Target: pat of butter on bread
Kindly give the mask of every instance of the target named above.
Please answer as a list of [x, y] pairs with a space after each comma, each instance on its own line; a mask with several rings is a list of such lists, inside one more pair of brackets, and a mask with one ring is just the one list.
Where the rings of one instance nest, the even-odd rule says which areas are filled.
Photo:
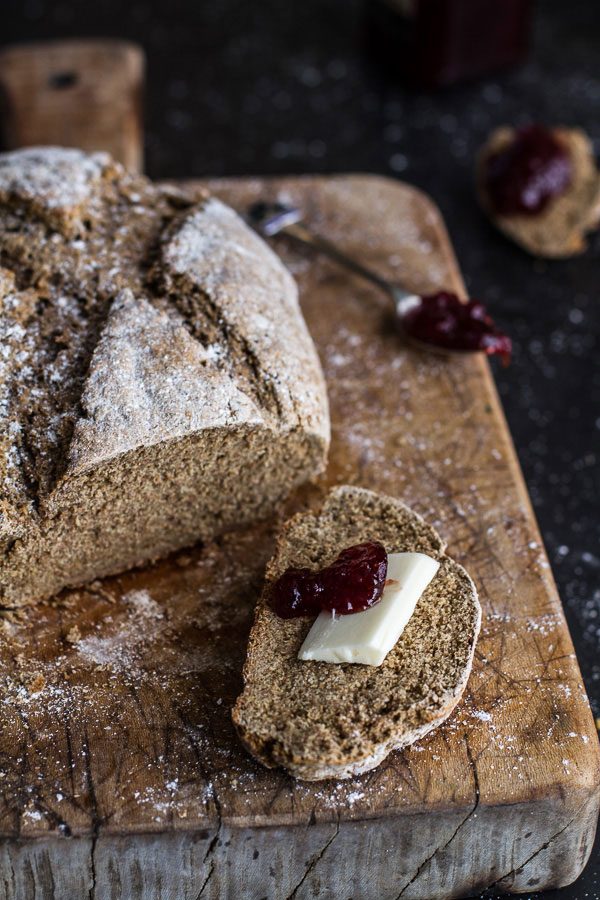
[[388, 567], [386, 584], [380, 601], [369, 609], [359, 612], [335, 617], [329, 612], [321, 612], [315, 621], [300, 649], [298, 656], [299, 660], [310, 660], [337, 663], [357, 663], [379, 667], [400, 638], [415, 609], [417, 602], [440, 568], [438, 561], [422, 553], [408, 552], [388, 554]]

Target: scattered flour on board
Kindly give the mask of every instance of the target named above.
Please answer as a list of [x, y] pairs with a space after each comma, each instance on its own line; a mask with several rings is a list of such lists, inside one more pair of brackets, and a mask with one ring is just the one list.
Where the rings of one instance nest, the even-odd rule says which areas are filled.
[[89, 636], [78, 641], [76, 645], [78, 651], [83, 657], [99, 666], [105, 666], [115, 671], [129, 670], [135, 666], [139, 645], [148, 642], [147, 623], [159, 621], [164, 618], [164, 612], [146, 590], [131, 592], [123, 596], [122, 600], [129, 608], [127, 620], [121, 624], [114, 634], [107, 636]]
[[480, 720], [481, 721], [487, 722], [491, 721], [492, 717], [490, 713], [486, 711], [482, 710], [474, 710], [471, 712], [471, 716]]

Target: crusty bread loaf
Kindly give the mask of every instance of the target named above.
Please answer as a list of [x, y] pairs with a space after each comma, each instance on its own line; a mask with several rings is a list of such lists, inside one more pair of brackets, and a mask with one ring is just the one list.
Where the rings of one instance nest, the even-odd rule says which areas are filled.
[[51, 595], [61, 588], [122, 570], [267, 514], [296, 486], [321, 471], [325, 465], [329, 434], [326, 394], [319, 362], [298, 306], [295, 282], [271, 250], [227, 206], [207, 196], [194, 203], [183, 194], [126, 172], [106, 155], [56, 148], [36, 148], [0, 155], [0, 395], [2, 488], [0, 495], [0, 603], [14, 605]]
[[[298, 514], [283, 528], [274, 557], [267, 568], [265, 588], [257, 608], [244, 671], [244, 689], [233, 710], [233, 720], [242, 742], [253, 755], [268, 767], [282, 766], [296, 777], [308, 780], [351, 777], [377, 766], [391, 750], [409, 745], [444, 721], [458, 703], [470, 672], [481, 616], [476, 590], [466, 571], [444, 553], [444, 544], [433, 528], [398, 500], [355, 487], [338, 487], [329, 494], [319, 512]], [[382, 541], [388, 552], [418, 551], [440, 560], [440, 569], [420, 600], [401, 638], [380, 667], [297, 660], [298, 651], [312, 623], [312, 618], [279, 619], [268, 603], [269, 585], [289, 566], [321, 567], [333, 560], [343, 548], [370, 539]]]
[[582, 130], [558, 128], [553, 130], [556, 135], [568, 148], [572, 162], [573, 181], [563, 194], [553, 199], [543, 211], [534, 215], [498, 215], [495, 211], [485, 188], [485, 172], [488, 159], [511, 144], [514, 139], [515, 129], [503, 126], [493, 132], [479, 154], [477, 169], [477, 189], [482, 207], [493, 222], [503, 233], [533, 255], [550, 258], [568, 257], [583, 252], [586, 247], [586, 234], [596, 228], [600, 222], [600, 175], [595, 162], [592, 145], [586, 134]]

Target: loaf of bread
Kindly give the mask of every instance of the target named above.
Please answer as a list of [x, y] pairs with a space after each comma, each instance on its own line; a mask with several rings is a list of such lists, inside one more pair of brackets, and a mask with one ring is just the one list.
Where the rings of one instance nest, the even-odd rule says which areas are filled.
[[[233, 720], [240, 737], [249, 752], [268, 767], [282, 766], [295, 777], [307, 780], [351, 777], [376, 767], [391, 751], [411, 744], [444, 721], [459, 701], [469, 677], [482, 613], [474, 585], [465, 570], [445, 554], [445, 544], [432, 527], [400, 501], [359, 488], [343, 486], [332, 490], [319, 511], [298, 514], [285, 525], [266, 573], [266, 585], [259, 603], [250, 637], [244, 673], [244, 689], [233, 710]], [[269, 586], [290, 566], [317, 568], [330, 563], [345, 548], [370, 539], [380, 541], [388, 552], [422, 552], [440, 561], [440, 569], [421, 597], [400, 639], [380, 667], [347, 663], [338, 664], [298, 660], [298, 652], [314, 620], [306, 617], [287, 619], [278, 617], [269, 604]]]
[[193, 198], [125, 171], [105, 154], [87, 155], [75, 149], [35, 148], [0, 155], [0, 395], [2, 488], [0, 498], [0, 602], [6, 607], [49, 596], [63, 587], [127, 569], [233, 527], [268, 515], [293, 488], [324, 469], [329, 439], [329, 421], [325, 387], [317, 355], [299, 309], [295, 282], [271, 250], [228, 207], [212, 197]]
[[586, 235], [598, 227], [600, 220], [600, 173], [596, 165], [592, 144], [586, 134], [578, 129], [557, 128], [552, 130], [554, 134], [568, 150], [572, 168], [572, 181], [564, 193], [552, 200], [544, 210], [534, 215], [500, 215], [496, 212], [486, 189], [485, 174], [489, 158], [510, 146], [515, 137], [515, 129], [508, 127], [502, 127], [493, 131], [479, 155], [477, 169], [477, 190], [482, 207], [493, 223], [509, 238], [533, 255], [548, 258], [562, 258], [583, 253], [587, 246]]

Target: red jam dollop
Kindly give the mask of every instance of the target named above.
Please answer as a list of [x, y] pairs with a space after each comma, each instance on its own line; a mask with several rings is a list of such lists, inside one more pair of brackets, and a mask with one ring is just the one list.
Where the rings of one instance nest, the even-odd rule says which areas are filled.
[[494, 210], [498, 215], [507, 216], [523, 214], [533, 215], [540, 213], [552, 199], [560, 195], [569, 187], [572, 177], [572, 162], [568, 150], [550, 129], [534, 124], [519, 129], [509, 147], [490, 156], [486, 163], [485, 185]]
[[490, 355], [499, 354], [506, 365], [510, 361], [512, 346], [511, 339], [498, 328], [482, 303], [475, 300], [462, 301], [455, 293], [444, 291], [421, 297], [421, 302], [412, 307], [403, 315], [402, 324], [407, 334], [418, 341], [447, 350], [465, 352], [480, 351]]
[[334, 562], [319, 571], [303, 568], [288, 568], [271, 587], [270, 603], [277, 615], [285, 619], [303, 616], [315, 616], [324, 610], [343, 615], [359, 612], [371, 607], [381, 599], [387, 575], [387, 556], [385, 548], [379, 542], [369, 541], [348, 548], [341, 552]]

